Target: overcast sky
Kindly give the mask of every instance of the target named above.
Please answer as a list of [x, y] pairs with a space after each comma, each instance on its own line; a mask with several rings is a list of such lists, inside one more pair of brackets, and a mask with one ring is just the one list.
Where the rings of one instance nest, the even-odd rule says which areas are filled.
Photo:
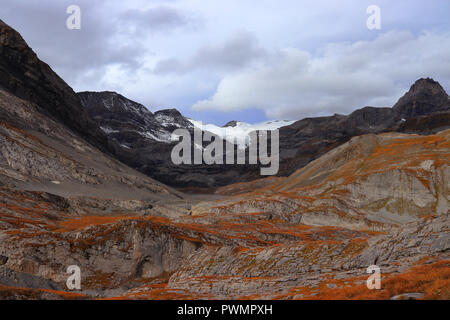
[[[156, 0], [152, 1], [130, 0], [1, 0], [0, 18], [20, 32], [39, 57], [46, 62], [77, 91], [116, 91], [131, 99], [142, 103], [152, 111], [175, 107], [184, 114], [195, 119], [222, 125], [232, 119], [254, 123], [269, 119], [300, 119], [306, 117], [348, 112], [367, 105], [392, 106], [414, 81], [421, 77], [431, 77], [440, 82], [446, 90], [450, 90], [450, 0], [419, 1], [413, 0], [347, 0], [335, 1], [313, 0]], [[81, 30], [67, 30], [66, 25], [66, 8], [74, 3], [82, 9]], [[381, 10], [381, 30], [369, 30], [365, 24], [369, 16], [366, 11], [369, 5], [378, 5]]]

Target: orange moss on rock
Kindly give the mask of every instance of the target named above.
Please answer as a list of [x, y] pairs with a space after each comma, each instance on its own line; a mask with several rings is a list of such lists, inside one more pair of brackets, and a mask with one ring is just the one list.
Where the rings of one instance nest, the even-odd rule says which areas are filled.
[[79, 218], [71, 219], [63, 221], [59, 223], [60, 228], [54, 231], [57, 232], [66, 232], [78, 230], [94, 225], [101, 225], [108, 224], [124, 220], [139, 219], [139, 217], [127, 216], [87, 216]]
[[78, 293], [73, 292], [61, 291], [46, 289], [39, 289], [23, 288], [15, 287], [0, 285], [0, 299], [22, 299], [39, 300], [45, 297], [52, 299], [56, 299], [60, 298], [66, 300], [82, 300], [88, 298], [86, 295]]
[[[312, 291], [311, 288], [304, 287], [292, 288], [290, 295], [280, 296], [279, 299], [288, 298], [300, 294], [304, 295], [303, 299], [320, 300], [385, 300], [401, 294], [415, 292], [424, 294], [423, 299], [431, 299], [450, 300], [450, 261], [438, 261], [434, 263], [426, 265], [418, 265], [413, 267], [408, 271], [402, 274], [386, 275], [386, 278], [382, 278], [380, 290], [369, 290], [365, 284], [356, 284], [365, 281], [366, 277], [338, 280], [330, 280], [321, 283], [320, 287]], [[327, 284], [336, 284], [338, 288], [331, 289], [327, 287]]]
[[113, 297], [101, 299], [98, 300], [186, 300], [207, 299], [208, 297], [204, 295], [201, 295], [179, 289], [175, 289], [167, 288], [167, 283], [159, 284], [146, 285], [133, 290], [133, 291], [120, 296]]

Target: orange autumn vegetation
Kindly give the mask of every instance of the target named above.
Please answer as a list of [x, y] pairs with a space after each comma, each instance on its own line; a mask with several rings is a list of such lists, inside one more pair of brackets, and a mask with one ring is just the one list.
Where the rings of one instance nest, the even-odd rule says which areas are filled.
[[439, 134], [428, 136], [407, 136], [393, 139], [389, 138], [389, 134], [379, 135], [382, 139], [376, 142], [372, 151], [366, 155], [360, 151], [361, 145], [349, 146], [347, 151], [356, 155], [346, 161], [343, 165], [337, 166], [335, 171], [325, 178], [321, 183], [312, 185], [302, 186], [303, 182], [316, 175], [321, 172], [321, 167], [313, 163], [297, 171], [283, 182], [278, 185], [274, 185], [273, 190], [278, 191], [290, 190], [292, 192], [296, 190], [306, 192], [311, 188], [320, 188], [326, 181], [336, 181], [340, 179], [343, 181], [340, 185], [345, 185], [354, 182], [361, 177], [378, 172], [384, 172], [395, 169], [404, 170], [412, 169], [425, 184], [429, 183], [421, 177], [420, 164], [426, 160], [433, 160], [433, 166], [437, 168], [450, 162], [450, 141], [449, 143], [450, 129]]
[[183, 290], [169, 289], [166, 283], [149, 285], [140, 287], [140, 291], [129, 293], [122, 296], [100, 299], [98, 300], [185, 300], [204, 299], [208, 297], [192, 294]]
[[85, 216], [85, 217], [73, 219], [66, 220], [59, 223], [61, 228], [54, 231], [60, 232], [64, 232], [78, 230], [83, 229], [89, 226], [107, 224], [117, 222], [123, 220], [135, 219], [139, 219], [139, 217], [125, 216]]
[[50, 294], [56, 297], [59, 297], [65, 300], [75, 300], [86, 299], [88, 296], [78, 293], [70, 292], [53, 290], [47, 289], [41, 289], [21, 288], [8, 286], [0, 285], [0, 296], [5, 297], [15, 298], [19, 296], [21, 297], [25, 297], [28, 299], [41, 299], [42, 295], [46, 293]]
[[[450, 300], [450, 261], [438, 261], [431, 264], [412, 267], [408, 272], [401, 274], [388, 276], [387, 279], [382, 279], [382, 288], [379, 290], [369, 290], [365, 284], [353, 285], [348, 283], [352, 281], [348, 279], [333, 282], [332, 280], [326, 283], [334, 283], [338, 285], [345, 285], [341, 288], [331, 289], [327, 288], [324, 282], [315, 296], [308, 296], [310, 288], [296, 288], [295, 294], [301, 293], [305, 295], [304, 299], [331, 300], [349, 300], [347, 299], [357, 300], [389, 299], [394, 296], [401, 294], [415, 292], [424, 293], [424, 299], [443, 300]], [[362, 278], [352, 280], [362, 280]]]

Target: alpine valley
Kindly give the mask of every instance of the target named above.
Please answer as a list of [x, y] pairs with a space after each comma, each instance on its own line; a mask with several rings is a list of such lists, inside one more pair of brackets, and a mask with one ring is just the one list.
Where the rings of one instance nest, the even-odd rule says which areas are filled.
[[[364, 107], [351, 113], [291, 121], [279, 120], [252, 125], [232, 120], [222, 127], [209, 124], [202, 127], [219, 139], [226, 139], [225, 130], [240, 139], [255, 130], [280, 129], [280, 169], [277, 176], [261, 177], [259, 165], [175, 165], [171, 160], [171, 151], [178, 139], [172, 134], [175, 129], [193, 130], [201, 124], [173, 109], [152, 112], [146, 107], [115, 92], [76, 92], [35, 54], [19, 33], [0, 20], [0, 299], [450, 299], [450, 234], [449, 229], [450, 163], [450, 98], [438, 82], [429, 78], [418, 79], [393, 107]], [[368, 290], [366, 269], [372, 265], [380, 266], [383, 284], [380, 290]], [[67, 288], [67, 267], [77, 265], [81, 271], [81, 289], [72, 291]]]

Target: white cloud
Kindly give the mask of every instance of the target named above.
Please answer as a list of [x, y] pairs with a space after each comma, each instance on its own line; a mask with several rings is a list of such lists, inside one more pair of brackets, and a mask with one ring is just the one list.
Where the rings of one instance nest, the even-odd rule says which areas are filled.
[[258, 66], [229, 74], [220, 81], [216, 91], [210, 98], [198, 102], [193, 106], [194, 110], [213, 110], [232, 111], [253, 108], [263, 109], [269, 119], [299, 119], [303, 117], [337, 113], [347, 113], [357, 108], [368, 105], [383, 106], [391, 106], [409, 87], [414, 81], [421, 77], [433, 77], [446, 88], [450, 83], [450, 33], [426, 32], [416, 35], [402, 31], [391, 31], [380, 35], [375, 40], [329, 44], [319, 49], [314, 54], [294, 48], [282, 49], [272, 54]]

